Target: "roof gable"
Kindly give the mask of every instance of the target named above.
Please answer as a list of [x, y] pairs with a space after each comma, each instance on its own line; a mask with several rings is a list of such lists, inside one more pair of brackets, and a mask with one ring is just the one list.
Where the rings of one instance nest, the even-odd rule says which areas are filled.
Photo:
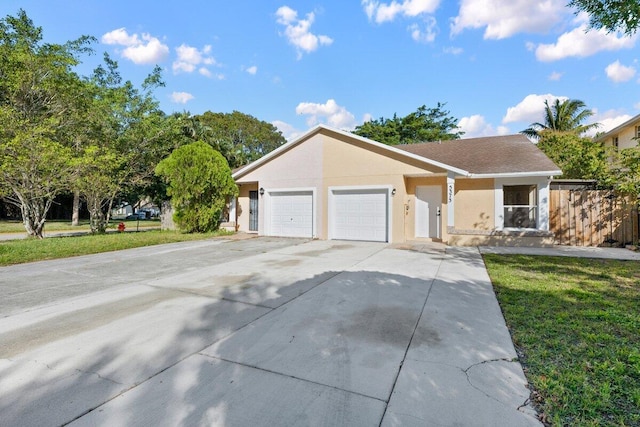
[[482, 177], [512, 175], [558, 175], [562, 172], [548, 157], [523, 135], [514, 135], [453, 140], [440, 143], [426, 143], [390, 146], [344, 131], [320, 124], [297, 139], [289, 142], [254, 162], [233, 171], [233, 178], [238, 179], [319, 133], [329, 134], [333, 133], [371, 147], [382, 153], [393, 154], [440, 168], [458, 175], [470, 177], [478, 176]]
[[399, 156], [418, 161], [425, 164], [443, 169], [462, 175], [469, 175], [468, 171], [451, 166], [432, 159], [427, 158], [384, 144], [344, 131], [320, 124], [309, 131], [297, 139], [286, 143], [277, 149], [257, 160], [243, 167], [234, 170], [232, 175], [235, 180], [256, 169], [287, 151], [309, 139], [313, 136], [321, 132], [330, 134], [332, 133], [337, 134], [345, 138], [364, 143], [365, 147], [368, 145], [377, 148], [383, 152], [394, 153]]

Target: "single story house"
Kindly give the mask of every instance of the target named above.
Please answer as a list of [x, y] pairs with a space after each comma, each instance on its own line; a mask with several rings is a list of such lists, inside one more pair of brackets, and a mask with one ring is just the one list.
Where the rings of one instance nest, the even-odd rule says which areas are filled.
[[549, 185], [553, 176], [562, 174], [559, 168], [523, 135], [501, 136], [395, 146], [390, 146], [320, 124], [297, 139], [287, 143], [260, 159], [235, 171], [233, 176], [239, 186], [239, 197], [231, 204], [230, 217], [238, 230], [269, 236], [283, 236], [343, 240], [356, 240], [401, 243], [408, 241], [432, 240], [454, 245], [539, 245], [552, 244], [553, 236], [549, 231]]

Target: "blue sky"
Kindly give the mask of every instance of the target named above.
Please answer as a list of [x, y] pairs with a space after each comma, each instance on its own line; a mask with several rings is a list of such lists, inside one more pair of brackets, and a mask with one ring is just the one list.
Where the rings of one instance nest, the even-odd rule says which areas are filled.
[[14, 15], [23, 7], [36, 25], [43, 27], [45, 41], [59, 43], [85, 35], [96, 36], [95, 56], [86, 58], [79, 71], [86, 76], [107, 51], [119, 63], [122, 76], [138, 85], [156, 64], [161, 65], [166, 86], [155, 93], [165, 112], [188, 111], [192, 113], [241, 111], [276, 125], [287, 138], [293, 138], [320, 122], [349, 131], [367, 119], [409, 114], [423, 104], [430, 108], [443, 101], [468, 137], [516, 133], [535, 121], [542, 121], [543, 100], [559, 98], [582, 99], [596, 114], [593, 120], [602, 123], [603, 132], [640, 113], [640, 78], [636, 37], [593, 30], [586, 33], [586, 18], [565, 7], [567, 0], [462, 0], [458, 1], [428, 0], [384, 1], [360, 0], [279, 1], [261, 0], [160, 2], [143, 0], [3, 0], [0, 5], [1, 16]]

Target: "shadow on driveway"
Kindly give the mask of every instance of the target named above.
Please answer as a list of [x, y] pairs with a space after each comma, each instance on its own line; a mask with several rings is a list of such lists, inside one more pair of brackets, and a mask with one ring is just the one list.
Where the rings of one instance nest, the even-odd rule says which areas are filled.
[[[490, 283], [476, 273], [482, 262], [477, 252], [438, 256], [381, 248], [362, 258], [351, 268], [322, 271], [303, 279], [287, 281], [288, 273], [311, 261], [322, 262], [323, 252], [281, 258], [282, 266], [265, 275], [250, 274], [229, 285], [213, 286], [228, 275], [198, 270], [148, 284], [152, 292], [171, 290], [168, 297], [118, 319], [106, 319], [91, 329], [7, 356], [0, 361], [0, 410], [5, 425], [139, 425], [332, 425], [426, 425], [443, 419], [445, 424], [477, 420], [476, 425], [497, 425], [507, 420], [510, 425], [535, 425], [535, 418], [517, 408], [525, 404], [524, 380]], [[269, 262], [278, 262], [277, 254], [260, 255]], [[476, 375], [481, 365], [489, 369], [483, 374]], [[505, 380], [495, 375], [514, 375]], [[437, 403], [440, 412], [430, 412]], [[54, 328], [56, 319], [47, 319]]]

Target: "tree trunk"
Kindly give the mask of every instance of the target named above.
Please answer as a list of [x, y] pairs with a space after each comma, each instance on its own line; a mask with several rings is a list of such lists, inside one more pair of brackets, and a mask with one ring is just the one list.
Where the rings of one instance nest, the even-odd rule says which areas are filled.
[[176, 230], [176, 226], [173, 220], [173, 215], [174, 211], [169, 201], [163, 201], [162, 203], [160, 216], [161, 222], [161, 230]]
[[26, 200], [21, 203], [20, 207], [25, 228], [29, 236], [41, 239], [43, 238], [44, 226], [48, 207], [46, 203], [42, 204], [35, 201], [26, 201]]
[[73, 205], [72, 220], [72, 226], [77, 226], [79, 225], [79, 221], [80, 199], [80, 194], [78, 190], [74, 191]]
[[86, 196], [87, 207], [89, 211], [90, 217], [90, 230], [92, 234], [104, 234], [106, 231], [106, 225], [105, 216], [102, 210], [102, 200], [100, 197]]

